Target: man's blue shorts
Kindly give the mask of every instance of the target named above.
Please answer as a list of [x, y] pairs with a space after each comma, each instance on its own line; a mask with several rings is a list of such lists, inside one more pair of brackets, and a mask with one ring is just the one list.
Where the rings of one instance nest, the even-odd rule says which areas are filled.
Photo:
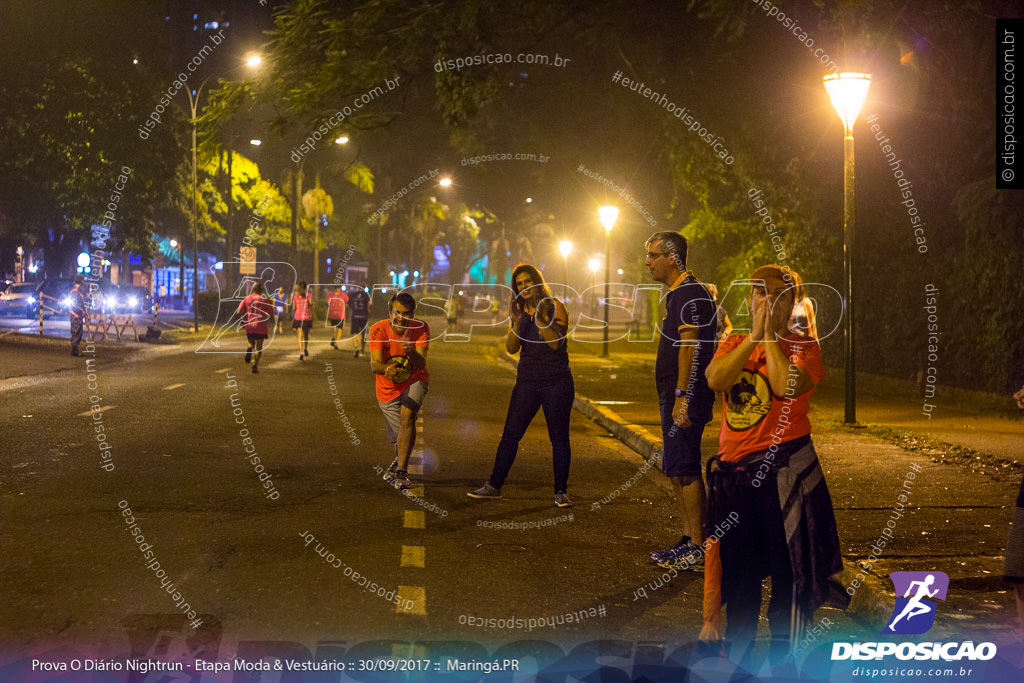
[[662, 470], [667, 477], [687, 477], [700, 476], [702, 472], [700, 444], [707, 421], [693, 422], [689, 427], [681, 428], [674, 425], [672, 413], [674, 402], [660, 403], [660, 409], [664, 448], [662, 463]]

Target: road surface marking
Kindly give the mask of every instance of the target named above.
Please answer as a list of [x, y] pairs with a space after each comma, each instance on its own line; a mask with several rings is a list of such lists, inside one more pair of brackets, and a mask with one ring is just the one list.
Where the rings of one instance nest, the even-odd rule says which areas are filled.
[[425, 511], [420, 511], [406, 510], [404, 513], [404, 522], [403, 526], [406, 528], [421, 529], [425, 528]]
[[405, 567], [412, 567], [425, 568], [425, 550], [424, 546], [412, 546], [402, 545], [400, 566]]
[[101, 413], [114, 408], [118, 406], [108, 405], [102, 407], [97, 410], [91, 410], [87, 411], [77, 414], [77, 416], [87, 416], [91, 415], [95, 413]]
[[178, 384], [173, 384], [163, 388], [164, 391], [168, 391], [176, 389], [187, 385], [184, 383], [176, 383]]
[[216, 370], [215, 373], [224, 373], [228, 372], [233, 368], [227, 367], [229, 368], [224, 368]]
[[410, 456], [409, 462], [407, 464], [407, 470], [409, 474], [419, 475], [423, 475], [423, 453], [421, 449], [416, 449]]
[[[418, 586], [412, 586], [398, 585], [398, 594], [402, 596], [403, 600], [401, 604], [396, 605], [396, 612], [400, 614], [417, 615], [426, 615], [426, 595], [425, 588]], [[413, 605], [409, 610], [403, 609], [406, 600], [412, 601]]]
[[409, 494], [420, 498], [424, 498], [424, 488], [422, 484], [413, 484], [408, 490]]

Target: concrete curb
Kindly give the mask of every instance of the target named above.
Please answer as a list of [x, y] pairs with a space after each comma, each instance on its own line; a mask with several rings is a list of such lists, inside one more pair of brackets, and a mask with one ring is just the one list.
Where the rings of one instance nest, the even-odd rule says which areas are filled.
[[[597, 424], [635, 452], [646, 462], [653, 456], [658, 455], [660, 468], [661, 442], [653, 439], [638, 426], [627, 421], [610, 409], [576, 392], [574, 399], [574, 409]], [[885, 579], [864, 570], [865, 578], [860, 579], [860, 586], [855, 591], [845, 612], [850, 617], [868, 628], [882, 628], [892, 613], [895, 601]], [[844, 569], [837, 577], [844, 588], [849, 586], [861, 571], [857, 561], [843, 556]], [[518, 367], [518, 360], [499, 347], [497, 357], [514, 369]]]

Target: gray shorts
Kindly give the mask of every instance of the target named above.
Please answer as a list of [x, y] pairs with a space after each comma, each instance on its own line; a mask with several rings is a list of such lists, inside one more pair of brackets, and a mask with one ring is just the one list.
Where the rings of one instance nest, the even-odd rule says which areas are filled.
[[406, 387], [399, 397], [387, 402], [377, 401], [383, 414], [391, 443], [397, 443], [398, 434], [401, 422], [401, 407], [404, 405], [415, 411], [420, 408], [428, 389], [428, 383], [421, 381], [415, 381]]

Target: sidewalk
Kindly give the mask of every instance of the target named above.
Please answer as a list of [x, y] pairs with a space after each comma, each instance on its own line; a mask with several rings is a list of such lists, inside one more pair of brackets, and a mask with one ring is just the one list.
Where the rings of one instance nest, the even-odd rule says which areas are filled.
[[[937, 408], [930, 419], [921, 415], [921, 401], [858, 394], [857, 416], [864, 429], [843, 427], [843, 378], [827, 377], [811, 399], [812, 436], [833, 498], [845, 568], [839, 579], [854, 592], [848, 614], [873, 629], [881, 630], [895, 605], [889, 572], [939, 570], [950, 576], [949, 593], [927, 638], [932, 639], [963, 636], [988, 639], [1012, 633], [1015, 616], [1014, 598], [1001, 582], [1001, 574], [1006, 535], [1021, 475], [1019, 463], [1024, 463], [1024, 424], [1022, 420], [978, 415], [960, 410]], [[609, 358], [600, 358], [601, 344], [570, 343], [570, 356], [577, 389], [575, 408], [605, 428], [637, 453], [637, 464], [661, 450], [661, 433], [653, 376], [655, 351], [653, 345], [613, 344]], [[716, 452], [722, 405], [719, 398], [701, 445], [705, 461]], [[904, 511], [897, 496], [909, 489]], [[884, 549], [876, 546], [879, 539], [887, 541]]]

